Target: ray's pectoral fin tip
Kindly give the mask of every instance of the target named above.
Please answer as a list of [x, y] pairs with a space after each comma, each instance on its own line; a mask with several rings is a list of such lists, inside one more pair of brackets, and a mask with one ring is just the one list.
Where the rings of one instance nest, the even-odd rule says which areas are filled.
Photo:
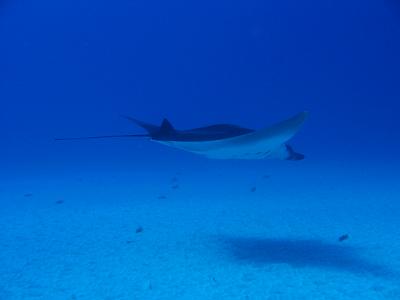
[[[302, 160], [305, 158], [305, 155], [294, 151], [293, 147], [287, 144], [285, 144], [286, 150], [288, 155], [286, 159], [287, 160], [291, 160], [295, 161]], [[298, 114], [299, 117], [300, 115], [300, 123], [295, 131], [296, 134], [302, 125], [307, 118], [309, 114], [309, 112], [308, 111], [304, 111]]]
[[288, 153], [288, 157], [285, 159], [289, 160], [293, 160], [295, 161], [299, 160], [303, 160], [305, 157], [305, 155], [300, 153], [295, 152], [291, 146], [286, 144], [286, 149]]

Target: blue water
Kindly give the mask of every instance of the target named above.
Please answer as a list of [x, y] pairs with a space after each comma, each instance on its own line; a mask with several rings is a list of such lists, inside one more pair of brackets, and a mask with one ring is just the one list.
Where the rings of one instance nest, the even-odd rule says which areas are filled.
[[[400, 247], [399, 232], [400, 66], [400, 6], [395, 0], [315, 1], [158, 1], [124, 0], [113, 2], [85, 0], [33, 1], [2, 0], [0, 4], [0, 255], [0, 299], [376, 299], [400, 299]], [[290, 144], [307, 157], [304, 161], [241, 160], [213, 160], [153, 143], [145, 139], [125, 139], [55, 142], [53, 138], [143, 132], [140, 128], [122, 118], [121, 113], [158, 125], [166, 116], [176, 128], [184, 129], [219, 123], [230, 123], [252, 128], [261, 128], [289, 117], [301, 111], [309, 111], [309, 118]], [[339, 243], [338, 237], [347, 234], [348, 240]]]

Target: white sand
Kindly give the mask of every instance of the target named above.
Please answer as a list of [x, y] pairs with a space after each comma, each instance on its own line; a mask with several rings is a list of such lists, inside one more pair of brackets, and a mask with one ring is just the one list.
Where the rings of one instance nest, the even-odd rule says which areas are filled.
[[[65, 165], [59, 172], [54, 169], [6, 176], [0, 181], [0, 299], [79, 299], [329, 299], [400, 299], [400, 246], [399, 231], [400, 195], [395, 169], [388, 169], [384, 166], [326, 162], [229, 162], [209, 161], [198, 158], [192, 164], [177, 162], [162, 166], [139, 166], [133, 170], [130, 166], [117, 165], [102, 169], [76, 170]], [[347, 232], [351, 237], [343, 243], [337, 241], [338, 237]], [[177, 177], [178, 189], [172, 189], [173, 177]], [[143, 233], [134, 232], [138, 226], [143, 226]]]

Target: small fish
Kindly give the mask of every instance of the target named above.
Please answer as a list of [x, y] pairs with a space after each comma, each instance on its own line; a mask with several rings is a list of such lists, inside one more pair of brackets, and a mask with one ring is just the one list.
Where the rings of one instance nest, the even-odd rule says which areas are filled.
[[348, 239], [349, 239], [349, 235], [347, 234], [343, 234], [345, 235], [341, 235], [338, 239], [339, 242], [342, 242]]
[[252, 187], [251, 190], [251, 192], [255, 192], [257, 188], [256, 187]]
[[24, 197], [32, 197], [33, 195], [33, 193], [28, 193], [24, 194]]
[[58, 200], [54, 203], [59, 204], [63, 204], [64, 202], [64, 200]]
[[270, 175], [265, 175], [264, 174], [263, 179], [269, 179], [270, 177]]
[[167, 199], [167, 196], [163, 195], [161, 195], [156, 198], [160, 199]]
[[180, 187], [178, 186], [180, 185], [176, 184], [172, 186], [172, 189], [177, 189]]
[[139, 233], [143, 232], [143, 228], [144, 227], [141, 226], [137, 227], [135, 232], [138, 233]]
[[171, 180], [172, 183], [177, 183], [178, 181], [178, 177], [173, 177]]

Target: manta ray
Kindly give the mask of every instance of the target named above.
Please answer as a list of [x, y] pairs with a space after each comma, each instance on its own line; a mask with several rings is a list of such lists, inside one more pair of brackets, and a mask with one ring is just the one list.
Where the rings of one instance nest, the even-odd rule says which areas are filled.
[[63, 138], [58, 140], [94, 139], [101, 138], [130, 137], [148, 137], [152, 141], [175, 148], [201, 155], [214, 159], [275, 159], [298, 160], [304, 159], [304, 155], [296, 152], [287, 143], [299, 130], [304, 122], [308, 114], [307, 112], [302, 112], [288, 119], [271, 126], [257, 130], [251, 129], [229, 124], [217, 124], [209, 126], [185, 130], [179, 130], [173, 127], [171, 123], [165, 118], [159, 126], [147, 123], [128, 116], [122, 116], [143, 128], [148, 134], [135, 134], [113, 135], [72, 138]]

